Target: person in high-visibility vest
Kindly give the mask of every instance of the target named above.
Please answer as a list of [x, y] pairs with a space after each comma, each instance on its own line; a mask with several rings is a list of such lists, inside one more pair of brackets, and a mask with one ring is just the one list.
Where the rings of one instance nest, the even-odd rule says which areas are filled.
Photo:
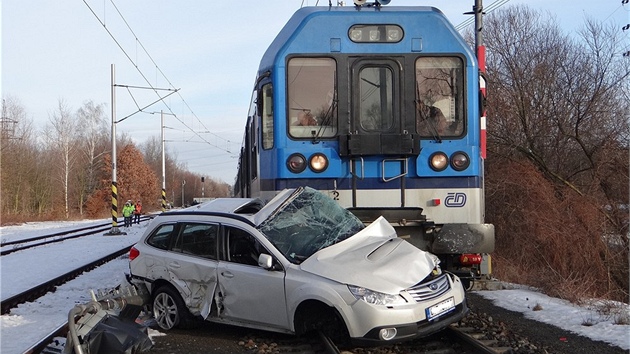
[[134, 216], [134, 222], [137, 224], [141, 223], [140, 222], [140, 217], [142, 213], [142, 205], [140, 200], [138, 200], [135, 205]]
[[135, 209], [133, 205], [132, 204], [131, 200], [128, 200], [125, 204], [123, 208], [122, 212], [124, 219], [124, 226], [129, 228], [132, 224], [132, 219], [133, 213]]

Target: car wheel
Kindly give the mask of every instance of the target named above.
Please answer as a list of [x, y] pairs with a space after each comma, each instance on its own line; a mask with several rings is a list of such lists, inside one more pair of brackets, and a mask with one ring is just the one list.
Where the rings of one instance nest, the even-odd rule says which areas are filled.
[[159, 327], [165, 330], [170, 330], [174, 328], [190, 328], [194, 326], [195, 320], [187, 308], [178, 292], [169, 286], [162, 286], [155, 291], [153, 299], [153, 314]]

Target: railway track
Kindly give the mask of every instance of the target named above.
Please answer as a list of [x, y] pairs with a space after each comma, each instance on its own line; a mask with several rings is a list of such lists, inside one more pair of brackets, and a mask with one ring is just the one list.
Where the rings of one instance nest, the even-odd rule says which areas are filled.
[[471, 327], [461, 327], [457, 324], [453, 324], [447, 328], [447, 331], [451, 333], [460, 339], [473, 346], [478, 353], [489, 354], [508, 354], [513, 352], [512, 348], [503, 346], [496, 340], [492, 339], [487, 339], [487, 334]]
[[66, 282], [75, 278], [79, 275], [87, 271], [91, 270], [128, 252], [131, 246], [127, 246], [82, 266], [65, 273], [50, 280], [37, 285], [1, 301], [1, 314], [3, 315], [8, 313], [13, 308], [22, 303], [35, 300], [50, 291], [54, 291], [56, 287]]
[[[108, 223], [98, 224], [54, 233], [28, 238], [4, 242], [0, 243], [0, 256], [4, 256], [15, 252], [25, 250], [31, 248], [50, 244], [91, 235], [111, 229], [111, 222]], [[152, 216], [142, 216], [140, 220], [143, 221], [150, 219]]]
[[[397, 346], [395, 350], [389, 347], [363, 348], [356, 348], [342, 351], [346, 353], [416, 353], [419, 348], [426, 353], [457, 353], [480, 354], [508, 354], [513, 352], [512, 348], [496, 346], [495, 341], [479, 339], [486, 335], [469, 328], [460, 328], [452, 326], [443, 331], [452, 334], [447, 337], [454, 336], [463, 342], [458, 344], [446, 339], [436, 340], [431, 338], [425, 343], [426, 347], [422, 348], [418, 346], [414, 348], [402, 346]], [[284, 353], [301, 354], [339, 354], [343, 352], [327, 337], [320, 332], [315, 335], [304, 338], [297, 337], [278, 341], [274, 339], [268, 343], [248, 344], [242, 345], [242, 352], [275, 353], [280, 354]], [[65, 342], [65, 338], [68, 330], [67, 323], [53, 331], [47, 336], [23, 353], [28, 354], [35, 354], [40, 353], [49, 354], [62, 352]], [[147, 352], [159, 354], [164, 352], [159, 350], [152, 349]], [[168, 352], [173, 354], [172, 347]]]

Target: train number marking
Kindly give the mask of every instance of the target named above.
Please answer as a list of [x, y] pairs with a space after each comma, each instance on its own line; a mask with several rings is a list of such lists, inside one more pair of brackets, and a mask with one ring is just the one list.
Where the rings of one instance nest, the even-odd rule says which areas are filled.
[[334, 190], [335, 191], [331, 191], [332, 196], [333, 200], [339, 201], [339, 197], [340, 193], [338, 191]]
[[445, 197], [444, 203], [446, 207], [463, 207], [466, 203], [467, 197], [465, 193], [456, 193], [452, 192], [454, 193], [448, 193], [446, 199]]

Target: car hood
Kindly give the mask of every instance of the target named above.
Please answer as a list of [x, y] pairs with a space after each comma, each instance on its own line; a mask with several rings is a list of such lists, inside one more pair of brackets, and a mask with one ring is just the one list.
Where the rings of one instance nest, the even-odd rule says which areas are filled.
[[436, 264], [435, 257], [419, 249], [397, 236], [393, 227], [383, 217], [379, 217], [376, 221], [348, 239], [320, 250], [300, 264], [302, 270], [345, 284], [359, 286], [384, 293], [395, 294], [418, 283], [433, 271]]

